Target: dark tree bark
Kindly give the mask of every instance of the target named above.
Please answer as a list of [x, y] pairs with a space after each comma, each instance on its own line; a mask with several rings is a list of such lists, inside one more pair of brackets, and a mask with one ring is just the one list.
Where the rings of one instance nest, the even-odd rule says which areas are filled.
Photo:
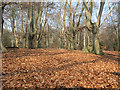
[[3, 45], [3, 26], [4, 22], [3, 17], [4, 9], [7, 4], [3, 4], [1, 1], [0, 6], [0, 30], [1, 28], [0, 35], [0, 50], [2, 50], [2, 52], [6, 52], [7, 50]]

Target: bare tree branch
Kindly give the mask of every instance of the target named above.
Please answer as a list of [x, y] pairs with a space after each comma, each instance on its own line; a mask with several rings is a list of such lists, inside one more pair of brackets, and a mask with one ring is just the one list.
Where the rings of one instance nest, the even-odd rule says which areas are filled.
[[98, 26], [101, 27], [107, 18], [114, 8], [116, 6], [112, 6], [114, 7], [110, 10], [109, 8], [110, 11], [106, 16], [102, 23]]
[[100, 25], [100, 21], [102, 14], [105, 2], [100, 2], [100, 8], [99, 13], [97, 19], [97, 21], [96, 25], [99, 26]]

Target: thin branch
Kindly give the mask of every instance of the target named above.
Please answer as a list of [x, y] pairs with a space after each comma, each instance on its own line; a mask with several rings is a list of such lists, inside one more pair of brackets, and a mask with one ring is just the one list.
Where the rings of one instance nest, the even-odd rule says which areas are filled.
[[90, 12], [87, 6], [87, 3], [83, 1], [83, 4], [85, 8], [88, 12]]

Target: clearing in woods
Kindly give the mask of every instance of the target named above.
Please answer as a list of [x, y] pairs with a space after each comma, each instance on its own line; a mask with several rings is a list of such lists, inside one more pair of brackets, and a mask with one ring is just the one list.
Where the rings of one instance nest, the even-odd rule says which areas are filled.
[[20, 87], [27, 88], [37, 88], [35, 87], [42, 88], [47, 88], [66, 87], [66, 88], [70, 87], [75, 87], [94, 88], [118, 88], [118, 78], [120, 75], [118, 71], [118, 52], [116, 51], [104, 51], [105, 55], [86, 54], [79, 50], [73, 50], [73, 51], [62, 49], [12, 49], [8, 51], [10, 52], [2, 53], [2, 83], [3, 87], [10, 88]]

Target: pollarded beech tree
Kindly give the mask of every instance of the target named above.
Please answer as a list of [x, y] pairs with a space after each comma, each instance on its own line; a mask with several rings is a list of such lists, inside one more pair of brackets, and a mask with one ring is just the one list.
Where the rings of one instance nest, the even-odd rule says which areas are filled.
[[99, 30], [99, 26], [101, 22], [101, 18], [104, 6], [105, 2], [100, 2], [100, 7], [99, 12], [97, 18], [97, 22], [95, 22], [93, 23], [91, 19], [93, 14], [93, 2], [90, 2], [88, 7], [87, 5], [88, 3], [87, 2], [83, 2], [85, 8], [87, 21], [86, 23], [89, 30], [92, 31], [93, 37], [93, 52], [96, 54], [102, 54], [102, 50], [100, 48], [100, 44], [98, 34]]

